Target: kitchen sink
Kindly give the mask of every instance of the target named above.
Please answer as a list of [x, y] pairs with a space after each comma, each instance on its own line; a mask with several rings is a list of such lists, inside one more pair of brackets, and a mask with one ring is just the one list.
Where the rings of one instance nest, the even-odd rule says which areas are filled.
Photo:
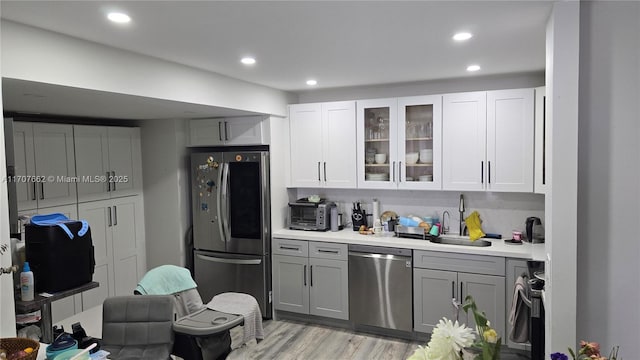
[[486, 240], [479, 239], [475, 241], [471, 241], [468, 237], [462, 237], [444, 236], [442, 237], [432, 238], [429, 240], [433, 243], [444, 244], [465, 246], [486, 247], [491, 246], [491, 242]]

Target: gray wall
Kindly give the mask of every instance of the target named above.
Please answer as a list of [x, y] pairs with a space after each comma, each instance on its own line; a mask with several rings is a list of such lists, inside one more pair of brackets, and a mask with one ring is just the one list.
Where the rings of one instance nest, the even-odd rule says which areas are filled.
[[600, 342], [607, 355], [610, 347], [618, 343], [625, 359], [638, 358], [636, 348], [640, 331], [640, 312], [637, 307], [640, 302], [640, 244], [637, 227], [640, 222], [640, 148], [638, 141], [640, 134], [640, 34], [640, 2], [591, 2], [581, 2], [579, 158], [578, 191], [578, 255], [577, 338]]

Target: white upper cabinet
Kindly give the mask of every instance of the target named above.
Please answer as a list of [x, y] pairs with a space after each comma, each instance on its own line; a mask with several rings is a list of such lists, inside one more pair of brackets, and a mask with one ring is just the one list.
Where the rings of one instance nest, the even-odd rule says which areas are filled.
[[473, 191], [533, 192], [533, 88], [496, 91], [463, 93], [444, 95], [443, 104], [443, 188], [447, 190]]
[[74, 140], [76, 152], [76, 167], [78, 179], [78, 198], [80, 202], [106, 199], [112, 197], [134, 195], [141, 191], [142, 186], [141, 165], [141, 149], [139, 128], [80, 125], [74, 125]]
[[442, 164], [443, 188], [446, 190], [474, 191], [485, 190], [486, 119], [486, 92], [472, 92], [443, 95], [442, 141], [443, 145]]
[[289, 110], [290, 123], [291, 167], [291, 186], [298, 187], [356, 188], [356, 171], [354, 166], [356, 159], [354, 140], [356, 136], [355, 111], [355, 101], [290, 105]]
[[77, 201], [76, 184], [72, 179], [76, 176], [73, 139], [73, 130], [72, 125], [20, 122], [14, 122], [14, 147], [16, 164], [18, 209], [24, 210], [72, 204]]
[[551, 154], [548, 150], [548, 146], [549, 132], [551, 127], [546, 116], [546, 94], [545, 87], [535, 88], [535, 125], [534, 148], [534, 193], [546, 193], [548, 184], [550, 167], [547, 166], [547, 157]]
[[244, 117], [205, 119], [194, 119], [189, 121], [190, 146], [210, 146], [233, 145], [260, 145], [269, 143], [268, 132], [264, 127], [267, 123], [262, 116], [248, 116]]
[[487, 190], [494, 191], [519, 192], [533, 192], [534, 136], [534, 89], [516, 89], [512, 90], [487, 91]]

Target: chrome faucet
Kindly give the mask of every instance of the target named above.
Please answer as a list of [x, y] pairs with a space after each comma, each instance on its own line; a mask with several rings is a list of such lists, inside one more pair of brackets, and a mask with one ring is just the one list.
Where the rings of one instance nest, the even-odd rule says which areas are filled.
[[460, 194], [459, 207], [459, 213], [460, 217], [459, 224], [459, 235], [462, 236], [463, 236], [463, 232], [464, 216], [465, 206], [463, 194]]
[[[442, 218], [442, 224], [441, 222], [442, 228], [442, 234], [446, 234], [449, 232], [449, 228], [448, 223], [445, 222], [445, 216], [446, 214], [449, 219], [449, 224], [450, 222], [450, 215], [448, 211], [446, 209], [443, 213]], [[446, 224], [448, 225], [445, 225]]]

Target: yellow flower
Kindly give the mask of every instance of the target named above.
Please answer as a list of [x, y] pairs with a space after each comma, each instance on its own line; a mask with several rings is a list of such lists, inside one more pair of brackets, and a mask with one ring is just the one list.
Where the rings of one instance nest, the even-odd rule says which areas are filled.
[[483, 336], [484, 340], [490, 343], [496, 343], [497, 341], [498, 336], [496, 331], [492, 328], [487, 329], [489, 330], [484, 331]]

